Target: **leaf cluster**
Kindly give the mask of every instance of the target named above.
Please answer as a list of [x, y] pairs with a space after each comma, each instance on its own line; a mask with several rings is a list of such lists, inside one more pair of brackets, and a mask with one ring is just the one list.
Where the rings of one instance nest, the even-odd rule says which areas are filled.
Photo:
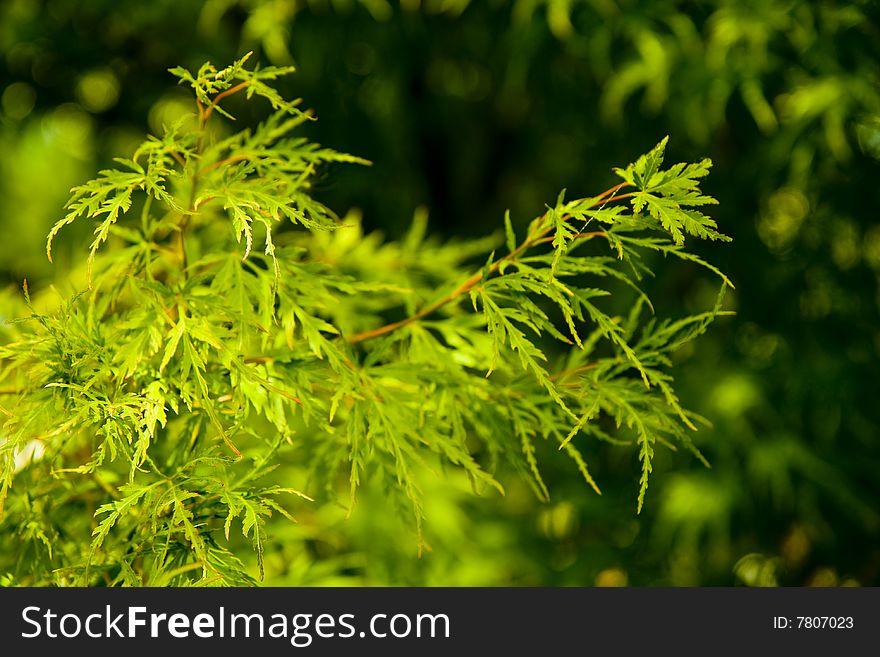
[[[95, 235], [84, 263], [88, 285], [47, 313], [26, 297], [29, 312], [11, 327], [0, 356], [14, 406], [3, 420], [0, 464], [3, 541], [21, 541], [18, 560], [3, 564], [21, 584], [240, 585], [262, 579], [272, 517], [294, 518], [312, 499], [354, 511], [361, 486], [381, 486], [389, 503], [412, 517], [418, 548], [428, 545], [421, 478], [444, 467], [466, 472], [476, 494], [503, 493], [510, 473], [519, 473], [543, 500], [551, 496], [541, 463], [563, 451], [591, 489], [601, 491], [587, 459], [597, 440], [633, 449], [639, 461], [636, 507], [642, 509], [657, 446], [683, 446], [701, 459], [689, 436], [704, 420], [680, 406], [670, 371], [674, 351], [701, 334], [721, 312], [721, 300], [708, 312], [678, 320], [657, 319], [639, 283], [661, 255], [701, 264], [730, 286], [726, 276], [685, 248], [685, 238], [726, 239], [697, 208], [715, 202], [698, 190], [711, 162], [662, 168], [666, 140], [618, 174], [623, 182], [596, 196], [556, 201], [518, 237], [508, 216], [503, 237], [443, 244], [427, 236], [426, 217], [418, 214], [407, 237], [396, 243], [363, 233], [354, 216], [341, 220], [312, 196], [312, 179], [322, 165], [365, 161], [315, 145], [295, 133], [312, 115], [282, 98], [271, 83], [288, 68], [245, 69], [246, 57], [223, 69], [171, 70], [194, 94], [194, 111], [73, 192], [67, 213], [50, 232], [46, 252], [65, 225], [92, 221]], [[267, 100], [274, 111], [255, 128], [232, 131], [224, 99], [237, 94]], [[255, 562], [238, 549], [241, 540], [252, 545]]]

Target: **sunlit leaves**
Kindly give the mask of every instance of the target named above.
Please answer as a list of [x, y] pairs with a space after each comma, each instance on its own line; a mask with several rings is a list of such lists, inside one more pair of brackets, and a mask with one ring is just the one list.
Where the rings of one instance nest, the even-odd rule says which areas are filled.
[[679, 163], [661, 172], [668, 137], [662, 140], [655, 148], [625, 169], [615, 169], [616, 173], [628, 183], [637, 189], [632, 198], [632, 206], [635, 213], [640, 213], [647, 208], [650, 216], [659, 221], [661, 225], [672, 237], [675, 244], [683, 245], [686, 234], [705, 239], [729, 241], [728, 237], [718, 232], [716, 222], [693, 207], [717, 203], [715, 199], [701, 194], [699, 190], [699, 179], [708, 175], [712, 162], [707, 159], [695, 164]]
[[[293, 135], [311, 116], [283, 99], [270, 83], [287, 69], [245, 69], [246, 57], [229, 67], [171, 71], [196, 94], [193, 120], [178, 122], [92, 181], [74, 189], [67, 215], [51, 230], [49, 245], [62, 227], [84, 217], [96, 222], [88, 259], [90, 289], [65, 301], [60, 312], [31, 315], [0, 350], [5, 376], [18, 387], [18, 406], [3, 423], [2, 492], [10, 501], [0, 527], [13, 530], [42, 555], [15, 576], [26, 582], [126, 585], [243, 585], [270, 575], [273, 521], [294, 519], [289, 494], [356, 513], [362, 486], [378, 486], [390, 508], [412, 526], [414, 552], [429, 546], [431, 516], [424, 479], [454, 470], [464, 474], [477, 495], [504, 494], [511, 476], [521, 476], [541, 500], [551, 499], [554, 483], [543, 471], [548, 460], [560, 456], [598, 494], [601, 482], [590, 470], [596, 440], [635, 450], [639, 462], [635, 511], [644, 504], [657, 445], [683, 446], [702, 459], [689, 437], [701, 420], [681, 406], [670, 371], [672, 351], [705, 331], [722, 307], [687, 319], [645, 321], [642, 311], [654, 310], [639, 286], [650, 253], [674, 256], [703, 266], [729, 283], [722, 273], [684, 248], [683, 235], [719, 240], [713, 221], [693, 209], [714, 202], [698, 190], [709, 162], [662, 168], [666, 140], [620, 173], [625, 182], [597, 196], [566, 201], [563, 194], [519, 236], [508, 214], [502, 236], [442, 243], [428, 235], [426, 213], [420, 209], [406, 238], [396, 243], [365, 233], [354, 215], [341, 220], [309, 194], [316, 169], [332, 163], [365, 163]], [[254, 129], [231, 130], [223, 103], [234, 95], [264, 97], [276, 111]], [[26, 476], [44, 491], [63, 492], [66, 511], [50, 518], [32, 510]], [[37, 440], [46, 455], [19, 467], [14, 458]], [[60, 556], [55, 544], [62, 530], [77, 539]]]
[[[17, 450], [37, 437], [46, 445], [46, 458], [33, 461], [27, 470], [47, 471], [67, 482], [71, 495], [108, 500], [96, 509], [93, 530], [87, 516], [67, 518], [67, 531], [89, 530], [91, 549], [67, 554], [64, 571], [75, 583], [90, 584], [102, 576], [123, 584], [250, 583], [249, 566], [217, 541], [234, 545], [229, 523], [240, 516], [243, 536], [250, 539], [262, 578], [267, 519], [276, 514], [293, 519], [277, 497], [283, 493], [302, 494], [290, 487], [256, 481], [275, 467], [271, 459], [291, 443], [291, 423], [312, 388], [301, 370], [286, 367], [292, 353], [348, 370], [348, 357], [333, 338], [340, 331], [327, 320], [328, 294], [358, 291], [358, 284], [325, 269], [326, 276], [281, 281], [281, 277], [313, 266], [300, 260], [301, 250], [282, 247], [280, 264], [271, 233], [285, 219], [311, 231], [335, 228], [335, 215], [309, 196], [310, 177], [323, 162], [363, 162], [288, 134], [308, 118], [269, 85], [287, 69], [244, 69], [245, 58], [223, 70], [205, 64], [195, 76], [179, 68], [174, 72], [195, 89], [197, 121], [181, 121], [145, 141], [130, 158], [116, 158], [119, 168], [102, 171], [100, 177], [74, 189], [67, 215], [51, 229], [46, 252], [62, 227], [85, 217], [97, 222], [88, 258], [90, 293], [73, 296], [58, 315], [34, 315], [2, 349], [5, 370], [22, 390], [18, 413], [5, 422], [2, 455], [3, 494], [26, 495], [15, 461]], [[277, 112], [257, 128], [223, 136], [222, 128], [209, 130], [225, 112], [219, 102], [235, 93], [266, 98]], [[31, 563], [31, 577], [46, 578], [58, 566], [50, 561]], [[27, 535], [51, 548], [52, 525]], [[255, 228], [262, 230], [263, 254], [250, 254]], [[233, 250], [235, 239], [245, 243], [244, 258]], [[318, 405], [303, 417], [327, 416]], [[287, 347], [281, 357], [257, 356]], [[226, 213], [233, 224], [225, 233], [222, 228]], [[234, 440], [248, 443], [244, 453]], [[18, 521], [9, 515], [1, 523]]]
[[294, 68], [290, 66], [280, 67], [269, 66], [261, 69], [258, 64], [252, 71], [243, 67], [253, 53], [247, 53], [246, 55], [229, 66], [219, 70], [211, 63], [203, 64], [195, 75], [183, 67], [170, 68], [170, 73], [179, 78], [181, 83], [187, 83], [193, 89], [198, 100], [204, 105], [221, 113], [230, 118], [232, 117], [218, 104], [219, 100], [236, 82], [247, 90], [248, 99], [256, 94], [269, 100], [273, 108], [295, 113], [298, 101], [286, 101], [274, 87], [266, 83], [293, 72]]

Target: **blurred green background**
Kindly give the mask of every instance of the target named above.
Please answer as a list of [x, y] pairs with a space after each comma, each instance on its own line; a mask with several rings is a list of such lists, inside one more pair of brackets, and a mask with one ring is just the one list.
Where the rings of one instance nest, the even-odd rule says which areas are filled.
[[[425, 491], [431, 552], [417, 559], [408, 527], [366, 489], [351, 520], [339, 508], [318, 506], [297, 513], [299, 525], [274, 524], [267, 584], [564, 585], [880, 585], [880, 312], [880, 4], [871, 1], [739, 0], [162, 0], [140, 3], [112, 0], [6, 0], [0, 4], [0, 276], [8, 283], [5, 305], [26, 276], [32, 289], [45, 289], [84, 248], [83, 226], [68, 232], [57, 269], [45, 261], [44, 235], [61, 214], [70, 187], [84, 181], [188, 108], [187, 92], [175, 86], [166, 69], [179, 64], [195, 69], [208, 58], [221, 66], [250, 49], [265, 63], [297, 65], [284, 89], [316, 110], [320, 120], [307, 127], [312, 140], [373, 160], [372, 168], [342, 167], [323, 172], [315, 194], [339, 214], [358, 208], [366, 227], [399, 238], [418, 208], [428, 208], [431, 230], [442, 235], [480, 235], [496, 230], [507, 207], [521, 228], [567, 187], [573, 196], [593, 194], [615, 183], [609, 168], [627, 163], [669, 134], [669, 162], [711, 156], [716, 166], [703, 188], [721, 201], [713, 213], [732, 245], [699, 245], [700, 253], [734, 279], [736, 317], [722, 320], [679, 357], [676, 372], [682, 403], [714, 421], [695, 438], [713, 466], [709, 471], [686, 454], [658, 452], [652, 486], [642, 515], [635, 515], [634, 454], [597, 445], [586, 451], [604, 496], [589, 493], [571, 467], [547, 448], [545, 472], [553, 500], [545, 505], [515, 484], [504, 499], [472, 497], [464, 480], [435, 478], [436, 489]], [[679, 315], [706, 308], [716, 290], [690, 267], [664, 263], [646, 290], [665, 314]]]

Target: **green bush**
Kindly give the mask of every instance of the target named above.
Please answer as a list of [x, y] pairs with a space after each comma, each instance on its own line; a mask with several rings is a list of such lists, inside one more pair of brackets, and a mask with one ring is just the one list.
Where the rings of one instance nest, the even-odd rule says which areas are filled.
[[[707, 421], [681, 407], [669, 372], [672, 353], [704, 332], [721, 307], [679, 320], [659, 319], [638, 283], [651, 272], [649, 256], [657, 254], [702, 265], [730, 286], [724, 274], [685, 248], [685, 237], [728, 241], [700, 208], [716, 202], [698, 189], [712, 162], [663, 166], [666, 139], [616, 175], [623, 181], [594, 196], [556, 201], [518, 239], [508, 214], [503, 238], [444, 244], [427, 236], [422, 216], [400, 243], [379, 241], [351, 221], [339, 220], [309, 193], [316, 170], [331, 162], [366, 162], [311, 143], [295, 134], [313, 115], [281, 97], [271, 84], [290, 68], [245, 68], [246, 57], [226, 68], [171, 69], [195, 94], [194, 110], [74, 191], [66, 214], [49, 233], [47, 255], [63, 227], [85, 219], [93, 224], [93, 242], [69, 278], [85, 285], [62, 294], [54, 309], [39, 309], [24, 287], [29, 314], [14, 323], [0, 352], [14, 405], [5, 411], [2, 446], [3, 562], [7, 583], [33, 585], [241, 585], [263, 580], [275, 519], [291, 521], [305, 504], [290, 502], [291, 494], [320, 507], [341, 504], [351, 513], [373, 514], [375, 502], [355, 509], [360, 486], [373, 486], [397, 514], [411, 517], [413, 554], [429, 545], [431, 522], [424, 481], [463, 473], [477, 495], [504, 495], [507, 479], [518, 473], [542, 501], [551, 495], [540, 470], [548, 442], [566, 454], [591, 489], [601, 491], [583, 455], [597, 440], [637, 450], [637, 510], [643, 507], [657, 446], [682, 446], [706, 463], [688, 435]], [[267, 100], [274, 112], [255, 127], [231, 132], [227, 105], [237, 95]], [[602, 308], [610, 294], [629, 297], [627, 313], [614, 317]], [[233, 528], [252, 544], [254, 559], [244, 553]]]
[[[252, 48], [267, 63], [298, 66], [297, 75], [275, 81], [286, 96], [303, 95], [322, 119], [303, 123], [298, 134], [366, 157], [374, 166], [339, 166], [313, 177], [312, 197], [361, 223], [370, 240], [404, 241], [416, 214], [433, 237], [460, 239], [493, 232], [507, 208], [518, 236], [561, 187], [589, 192], [619, 163], [631, 160], [666, 133], [673, 136], [668, 157], [674, 161], [714, 160], [705, 191], [722, 202], [711, 212], [735, 245], [703, 243], [698, 252], [738, 283], [724, 300], [738, 315], [676, 353], [676, 390], [684, 405], [713, 419], [714, 428], [691, 435], [713, 469], [686, 454], [658, 449], [653, 464], [656, 483], [640, 516], [630, 503], [638, 453], [598, 442], [585, 455], [604, 495], [586, 495], [580, 474], [550, 448], [540, 463], [552, 500], [541, 503], [518, 478], [505, 480], [506, 495], [475, 498], [458, 470], [421, 480], [426, 513], [432, 518], [431, 555], [415, 561], [407, 525], [384, 511], [382, 494], [363, 485], [358, 498], [375, 511], [368, 517], [328, 505], [295, 507], [299, 524], [275, 524], [276, 552], [265, 556], [274, 581], [283, 583], [530, 584], [810, 584], [877, 583], [880, 572], [877, 455], [878, 256], [877, 206], [880, 20], [875, 2], [615, 0], [452, 2], [444, 0], [213, 0], [203, 3], [157, 1], [135, 7], [107, 1], [13, 0], [0, 5], [0, 223], [11, 238], [0, 243], [0, 268], [10, 285], [0, 304], [4, 317], [18, 315], [21, 281], [26, 277], [41, 309], [52, 281], [65, 288], [89, 234], [88, 222], [74, 222], [54, 248], [55, 268], [41, 255], [45, 235], [59, 216], [69, 189], [138, 147], [145, 132], [158, 135], [191, 106], [185, 88], [168, 86], [168, 67], [234, 59]], [[686, 316], [711, 308], [717, 290], [693, 263], [664, 261], [656, 254], [650, 265], [663, 274], [639, 283], [664, 316]], [[232, 100], [240, 124], [255, 125], [266, 107]], [[625, 316], [631, 299], [615, 290], [601, 306], [609, 314]], [[186, 25], [187, 39], [167, 39]]]

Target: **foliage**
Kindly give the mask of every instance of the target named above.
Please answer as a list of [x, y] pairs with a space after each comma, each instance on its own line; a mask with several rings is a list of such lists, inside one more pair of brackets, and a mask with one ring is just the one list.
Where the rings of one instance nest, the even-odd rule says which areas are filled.
[[[877, 198], [880, 85], [877, 74], [880, 15], [872, 2], [797, 1], [541, 2], [471, 3], [453, 21], [431, 15], [438, 3], [400, 3], [402, 11], [371, 32], [371, 18], [331, 2], [334, 12], [304, 11], [272, 28], [289, 30], [290, 55], [315, 84], [308, 96], [322, 105], [320, 79], [308, 70], [319, 61], [321, 74], [350, 79], [331, 90], [351, 116], [352, 133], [394, 134], [414, 114], [421, 116], [403, 144], [418, 138], [431, 154], [402, 147], [391, 170], [415, 199], [428, 198], [435, 217], [452, 232], [468, 231], [474, 207], [489, 217], [501, 207], [526, 207], [551, 193], [558, 182], [593, 177], [621, 148], [633, 150], [660, 130], [674, 133], [678, 158], [711, 155], [721, 173], [709, 182], [722, 203], [716, 215], [736, 241], [736, 250], [706, 250], [749, 293], [732, 295], [739, 319], [712, 333], [680, 369], [678, 391], [716, 421], [711, 443], [699, 442], [712, 461], [714, 476], [681, 470], [635, 531], [625, 518], [597, 517], [597, 508], [571, 494], [575, 524], [560, 535], [521, 526], [516, 535], [533, 554], [556, 553], [559, 565], [542, 568], [542, 582], [577, 584], [601, 581], [603, 572], [625, 572], [638, 583], [709, 584], [758, 583], [742, 563], [762, 563], [763, 583], [877, 582], [879, 519], [873, 500], [878, 496], [876, 439], [880, 418], [873, 400], [880, 392], [873, 370], [877, 359], [878, 232], [873, 211]], [[706, 293], [684, 272], [649, 283], [651, 297], [691, 310]], [[247, 2], [249, 16], [271, 11], [269, 3]], [[624, 472], [624, 467], [610, 456], [601, 461], [607, 471]], [[256, 28], [242, 36], [252, 43], [261, 38]], [[359, 52], [371, 55], [363, 65], [355, 64]], [[425, 173], [419, 178], [405, 174], [416, 166]], [[359, 149], [371, 156], [372, 139]], [[345, 190], [332, 196], [352, 203]]]
[[[273, 65], [297, 64], [296, 78], [276, 80], [285, 95], [303, 95], [322, 119], [304, 122], [299, 133], [321, 143], [338, 144], [373, 161], [373, 167], [343, 167], [312, 177], [314, 198], [335, 209], [353, 208], [346, 224], [361, 216], [370, 244], [406, 235], [414, 206], [434, 236], [478, 236], [494, 229], [507, 207], [517, 235], [525, 234], [530, 215], [562, 187], [587, 191], [613, 167], [669, 133], [671, 161], [714, 160], [705, 190], [722, 202], [710, 212], [737, 246], [703, 243], [699, 252], [738, 282], [724, 302], [738, 313], [675, 356], [676, 391], [685, 406], [713, 418], [714, 428], [691, 435], [713, 466], [710, 472], [686, 453], [656, 450], [653, 466], [658, 483], [638, 518], [630, 504], [637, 454], [608, 443], [595, 443], [587, 456], [603, 496], [584, 495], [582, 475], [549, 445], [535, 444], [543, 478], [552, 484], [552, 501], [542, 504], [516, 477], [504, 479], [506, 495], [472, 498], [466, 476], [447, 468], [442, 479], [420, 469], [432, 551], [428, 559], [411, 559], [412, 541], [380, 491], [364, 482], [358, 494], [360, 514], [327, 504], [296, 506], [297, 523], [274, 523], [265, 563], [268, 580], [287, 584], [682, 585], [877, 583], [880, 579], [878, 484], [877, 342], [880, 235], [876, 225], [880, 94], [877, 73], [880, 15], [875, 1], [611, 0], [453, 2], [428, 0], [225, 0], [124, 4], [109, 1], [13, 0], [0, 4], [0, 224], [10, 238], [0, 243], [0, 269], [10, 287], [0, 298], [0, 314], [15, 317], [25, 275], [42, 313], [58, 307], [49, 283], [86, 285], [81, 255], [90, 222], [73, 222], [53, 249], [54, 268], [41, 249], [70, 188], [138, 147], [145, 129], [158, 135], [192, 107], [184, 89], [167, 85], [167, 69], [180, 63], [194, 70], [204, 60], [227, 61], [252, 48]], [[711, 308], [714, 291], [691, 265], [645, 257], [664, 274], [639, 285], [671, 317]], [[281, 453], [275, 474], [304, 487], [306, 473], [296, 454]], [[626, 316], [630, 299], [616, 291], [600, 300], [607, 314]], [[263, 104], [239, 104], [235, 96], [229, 102], [240, 122], [254, 123]], [[559, 349], [541, 343], [553, 363]], [[187, 39], [167, 39], [186, 25]], [[372, 277], [374, 262], [358, 268]]]
[[[83, 288], [65, 296], [57, 311], [39, 310], [24, 287], [29, 313], [14, 323], [0, 352], [11, 403], [4, 411], [2, 458], [3, 541], [19, 547], [3, 550], [2, 568], [15, 584], [240, 585], [262, 580], [272, 517], [293, 520], [303, 505], [341, 503], [353, 514], [360, 486], [372, 481], [392, 505], [411, 517], [419, 550], [426, 545], [425, 471], [441, 468], [467, 475], [476, 494], [504, 493], [509, 471], [518, 472], [545, 501], [551, 488], [542, 476], [540, 441], [564, 451], [591, 489], [600, 490], [585, 458], [598, 440], [634, 449], [639, 461], [637, 508], [643, 507], [657, 446], [684, 447], [705, 462], [689, 436], [705, 419], [681, 407], [670, 373], [672, 353], [704, 332], [722, 307], [678, 320], [644, 318], [653, 307], [639, 284], [651, 271], [648, 256], [660, 254], [702, 265], [732, 287], [725, 275], [689, 250], [685, 237], [728, 240], [698, 208], [716, 202], [698, 189], [712, 162], [663, 167], [666, 140], [617, 174], [624, 181], [595, 196], [566, 201], [563, 194], [518, 238], [508, 215], [504, 237], [445, 244], [426, 236], [425, 216], [417, 217], [403, 241], [386, 243], [362, 233], [354, 219], [341, 220], [311, 195], [315, 172], [329, 163], [366, 163], [296, 136], [312, 115], [281, 96], [272, 85], [291, 68], [245, 67], [248, 55], [225, 68], [170, 69], [194, 94], [195, 109], [96, 178], [73, 189], [67, 213], [49, 232], [47, 255], [64, 227], [87, 220], [93, 228]], [[234, 131], [226, 105], [241, 95], [266, 99], [273, 110], [258, 126]], [[608, 314], [603, 298], [628, 294], [626, 316]], [[309, 478], [294, 483], [278, 467], [294, 462], [309, 470]], [[256, 572], [233, 537], [233, 530], [252, 543]], [[494, 248], [474, 274], [472, 262]]]

